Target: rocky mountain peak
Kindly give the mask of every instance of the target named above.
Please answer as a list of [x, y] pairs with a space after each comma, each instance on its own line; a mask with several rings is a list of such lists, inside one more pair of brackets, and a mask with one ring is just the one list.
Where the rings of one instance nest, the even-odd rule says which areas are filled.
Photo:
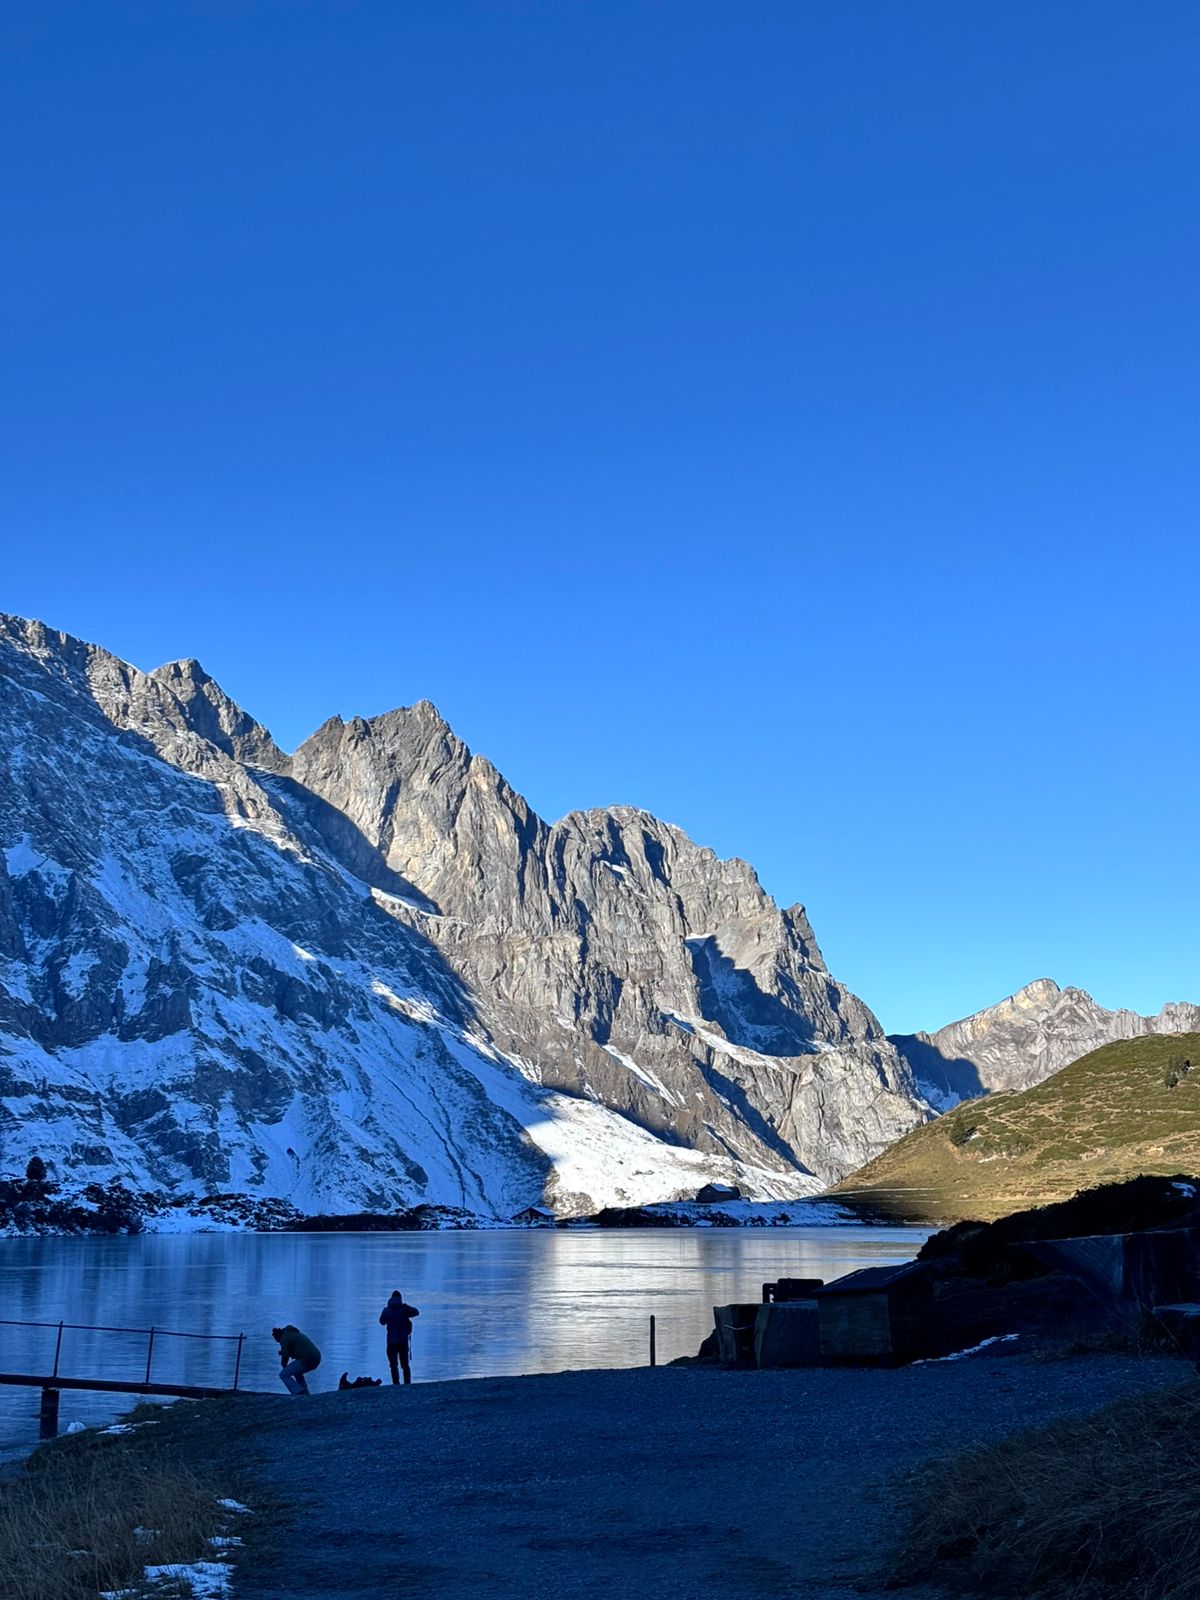
[[193, 657], [167, 663], [153, 670], [148, 676], [166, 687], [180, 704], [188, 728], [243, 765], [279, 772], [287, 770], [288, 759], [275, 743], [267, 729], [244, 712]]
[[[829, 977], [802, 906], [782, 914], [746, 861], [724, 858], [642, 809], [624, 804], [573, 811], [551, 825], [542, 820], [485, 757], [471, 752], [428, 702], [368, 720], [353, 737], [329, 724], [295, 753], [292, 775], [339, 817], [349, 817], [401, 883], [439, 914], [420, 923], [474, 992], [492, 997], [505, 1046], [538, 1063], [543, 1082], [620, 1104], [665, 1136], [703, 1144], [713, 1137], [708, 1097], [687, 1087], [697, 1069], [733, 1103], [778, 1101], [756, 1137], [815, 1171], [829, 1168], [829, 1148], [861, 1140], [861, 1125], [913, 1120], [921, 1114], [905, 1075], [868, 1008]], [[851, 1113], [842, 1092], [858, 1094], [868, 1081], [873, 1085]]]
[[449, 724], [432, 701], [426, 698], [422, 698], [407, 709], [407, 715], [427, 723], [435, 723], [440, 725], [444, 730], [449, 731]]
[[1149, 1034], [1190, 1031], [1200, 1027], [1200, 1007], [1185, 1002], [1164, 1006], [1157, 1016], [1141, 1016], [1129, 1010], [1108, 1011], [1083, 990], [1042, 977], [1005, 999], [929, 1034], [892, 1035], [892, 1041], [908, 1061], [925, 1096], [939, 1109], [993, 1090], [1018, 1090], [1032, 1087], [1085, 1054], [1105, 1044]]
[[150, 675], [173, 685], [186, 684], [196, 687], [202, 687], [214, 682], [197, 658], [182, 658], [165, 664], [151, 670]]
[[1010, 1002], [1025, 1010], [1034, 1010], [1053, 1006], [1063, 992], [1054, 980], [1047, 978], [1039, 978], [1025, 985], [1010, 998]]
[[858, 1165], [925, 1114], [908, 1070], [868, 1009], [825, 970], [802, 907], [781, 913], [746, 862], [725, 859], [638, 807], [594, 808], [547, 825], [486, 757], [471, 752], [428, 700], [369, 718], [330, 718], [289, 758], [194, 659], [169, 663], [150, 674], [41, 625], [0, 620], [0, 750], [9, 758], [0, 794], [0, 1092], [10, 1120], [0, 1123], [0, 1159], [20, 1163], [22, 1129], [35, 1127], [63, 1169], [146, 1175], [156, 1183], [284, 1195], [302, 1205], [386, 1207], [427, 1198], [503, 1214], [540, 1198], [563, 1210], [692, 1193], [707, 1178], [729, 1179], [763, 1197], [802, 1194]]

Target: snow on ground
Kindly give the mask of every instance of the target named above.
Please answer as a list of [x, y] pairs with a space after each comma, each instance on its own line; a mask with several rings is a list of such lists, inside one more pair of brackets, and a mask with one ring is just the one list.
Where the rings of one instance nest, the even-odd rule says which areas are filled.
[[194, 1563], [148, 1566], [144, 1569], [146, 1581], [151, 1584], [183, 1583], [189, 1588], [194, 1600], [220, 1600], [233, 1594], [232, 1568], [220, 1562], [199, 1561]]
[[988, 1337], [974, 1346], [953, 1352], [943, 1357], [929, 1358], [910, 1363], [915, 1366], [961, 1361], [973, 1356], [990, 1347], [1015, 1342], [1020, 1338], [1019, 1333]]
[[834, 1202], [805, 1196], [794, 1199], [761, 1201], [744, 1198], [704, 1204], [693, 1201], [667, 1202], [645, 1208], [663, 1218], [694, 1226], [794, 1226], [817, 1227], [843, 1225], [856, 1219], [844, 1208]]
[[[428, 1202], [504, 1219], [551, 1194], [563, 1210], [646, 1203], [693, 1193], [711, 1179], [732, 1183], [758, 1198], [788, 1200], [820, 1190], [815, 1178], [673, 1145], [591, 1098], [542, 1089], [537, 1065], [500, 1052], [441, 1013], [446, 983], [398, 912], [428, 914], [416, 901], [371, 889], [288, 824], [271, 803], [271, 784], [227, 763], [198, 736], [141, 717], [128, 685], [141, 677], [97, 652], [82, 668], [30, 645], [31, 674], [54, 698], [16, 681], [11, 791], [0, 797], [0, 816], [14, 819], [4, 859], [29, 900], [72, 908], [54, 937], [30, 943], [22, 963], [0, 962], [0, 976], [13, 999], [36, 1005], [28, 975], [55, 976], [57, 993], [78, 999], [81, 1023], [94, 986], [103, 1033], [76, 1025], [58, 1037], [25, 1028], [9, 1036], [0, 1120], [20, 1138], [4, 1138], [4, 1164], [18, 1170], [35, 1149], [61, 1177], [197, 1196], [216, 1191], [285, 1199], [304, 1212], [394, 1208]], [[45, 835], [52, 857], [24, 827], [42, 830], [27, 796], [57, 788], [79, 792], [78, 818]], [[171, 1208], [147, 1220], [154, 1230], [180, 1232], [237, 1227], [193, 1209]], [[636, 1057], [606, 1045], [609, 1055], [669, 1106], [684, 1100]], [[362, 903], [389, 908], [403, 931], [382, 939]], [[703, 1030], [705, 1044], [758, 1066], [772, 1062]], [[607, 864], [617, 882], [630, 876], [618, 861]], [[321, 912], [305, 925], [296, 907]]]
[[723, 1036], [714, 1032], [700, 1020], [687, 1018], [673, 1011], [666, 1011], [666, 1015], [685, 1031], [695, 1036], [716, 1053], [721, 1054], [746, 1066], [791, 1071], [793, 1067], [780, 1061], [777, 1057], [759, 1053], [745, 1047], [733, 1044]]
[[643, 1205], [693, 1194], [708, 1181], [724, 1181], [764, 1199], [788, 1200], [818, 1193], [824, 1186], [810, 1175], [781, 1173], [667, 1143], [598, 1102], [550, 1091], [517, 1078], [497, 1051], [492, 1065], [462, 1039], [449, 1041], [464, 1066], [478, 1079], [491, 1100], [521, 1123], [528, 1137], [553, 1162], [564, 1204], [566, 1196], [586, 1197], [585, 1210], [604, 1205]]
[[9, 877], [17, 878], [33, 872], [64, 884], [70, 873], [50, 857], [34, 848], [30, 836], [26, 833], [21, 836], [17, 843], [4, 851]]

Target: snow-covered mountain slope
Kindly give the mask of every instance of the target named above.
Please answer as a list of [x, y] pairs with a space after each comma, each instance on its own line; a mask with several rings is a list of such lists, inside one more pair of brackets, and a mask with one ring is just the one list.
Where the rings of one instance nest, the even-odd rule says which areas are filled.
[[763, 1198], [793, 1198], [860, 1163], [925, 1114], [908, 1071], [867, 1009], [828, 975], [801, 908], [778, 912], [743, 862], [723, 862], [642, 812], [585, 812], [549, 828], [424, 705], [369, 722], [328, 723], [291, 759], [191, 661], [143, 673], [95, 647], [18, 618], [0, 618], [0, 1170], [18, 1170], [36, 1149], [67, 1179], [122, 1176], [142, 1186], [280, 1196], [307, 1210], [386, 1209], [431, 1200], [502, 1217], [543, 1198], [564, 1212], [679, 1197], [716, 1178]]
[[1108, 1043], [1149, 1035], [1200, 1031], [1200, 1006], [1188, 1002], [1170, 1003], [1154, 1016], [1143, 1016], [1126, 1009], [1106, 1010], [1081, 988], [1061, 988], [1050, 979], [1039, 979], [994, 1005], [948, 1025], [932, 1034], [896, 1035], [891, 1039], [911, 1065], [923, 1094], [941, 1111], [991, 1090], [1021, 1090], [1036, 1085], [1074, 1061]]

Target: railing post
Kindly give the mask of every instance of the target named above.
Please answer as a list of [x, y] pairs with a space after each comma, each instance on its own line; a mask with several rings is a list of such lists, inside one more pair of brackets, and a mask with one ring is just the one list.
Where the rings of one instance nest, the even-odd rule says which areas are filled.
[[52, 1376], [57, 1377], [59, 1370], [59, 1362], [63, 1336], [64, 1323], [60, 1320], [58, 1325], [56, 1345]]
[[649, 1349], [650, 1359], [649, 1363], [652, 1368], [656, 1366], [656, 1319], [653, 1313], [650, 1317], [650, 1340]]
[[150, 1380], [151, 1366], [155, 1334], [155, 1329], [152, 1327], [149, 1331], [149, 1337], [146, 1368], [145, 1383], [149, 1384]]
[[39, 1437], [43, 1440], [56, 1438], [58, 1433], [60, 1391], [55, 1388], [42, 1388], [39, 1418]]
[[243, 1346], [246, 1337], [243, 1331], [238, 1337], [232, 1388], [236, 1391], [238, 1387], [241, 1361], [242, 1361]]

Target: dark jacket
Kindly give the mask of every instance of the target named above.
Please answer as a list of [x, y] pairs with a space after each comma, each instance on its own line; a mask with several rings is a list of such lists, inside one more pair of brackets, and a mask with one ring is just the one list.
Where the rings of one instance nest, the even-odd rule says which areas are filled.
[[393, 1294], [379, 1316], [379, 1324], [387, 1328], [387, 1340], [390, 1345], [398, 1345], [407, 1344], [412, 1332], [412, 1319], [420, 1314], [418, 1309], [405, 1303], [397, 1294]]
[[300, 1358], [306, 1365], [307, 1370], [314, 1370], [321, 1362], [321, 1353], [314, 1342], [292, 1325], [286, 1325], [281, 1331], [279, 1342], [281, 1366], [293, 1359]]

